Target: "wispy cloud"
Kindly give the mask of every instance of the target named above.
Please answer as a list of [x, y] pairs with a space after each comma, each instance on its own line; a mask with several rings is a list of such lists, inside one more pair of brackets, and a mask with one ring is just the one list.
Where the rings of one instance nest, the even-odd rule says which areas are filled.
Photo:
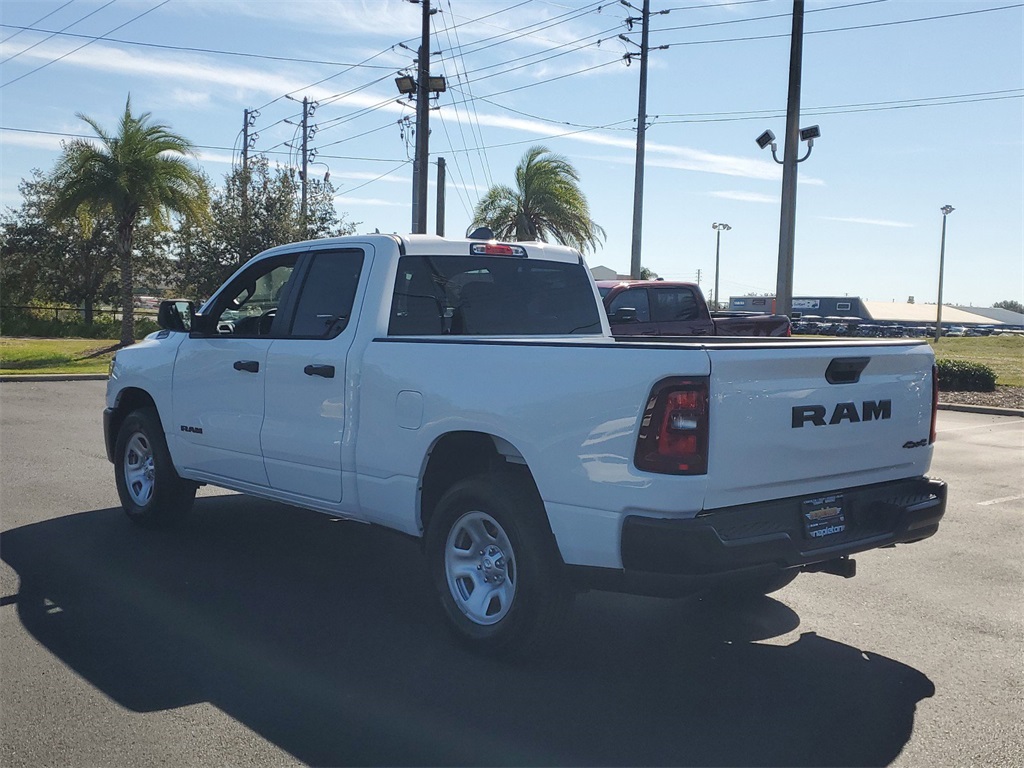
[[912, 228], [915, 226], [910, 223], [888, 220], [863, 218], [857, 217], [839, 217], [819, 216], [819, 218], [824, 220], [881, 227], [900, 228]]
[[[62, 63], [103, 72], [122, 72], [176, 81], [179, 92], [188, 93], [191, 83], [228, 88], [241, 93], [277, 96], [301, 90], [314, 99], [325, 100], [337, 95], [323, 85], [309, 88], [300, 80], [283, 74], [213, 63], [199, 57], [161, 56], [148, 52], [144, 55], [114, 47], [96, 44], [66, 57]], [[647, 142], [648, 166], [758, 180], [778, 180], [782, 175], [777, 164], [750, 157], [726, 155], [675, 145]], [[482, 126], [505, 129], [547, 138], [559, 133], [558, 129], [541, 121], [480, 112], [473, 116], [472, 120]], [[632, 136], [613, 136], [594, 131], [570, 133], [562, 137], [575, 142], [624, 150], [622, 155], [609, 158], [611, 162], [632, 163], [635, 144]], [[388, 95], [364, 92], [347, 95], [333, 104], [358, 108], [373, 107], [383, 112], [404, 113], [402, 108]], [[445, 121], [460, 122], [470, 120], [467, 113], [443, 106], [439, 114]], [[53, 52], [43, 44], [24, 55], [46, 59], [53, 58]], [[822, 185], [823, 181], [805, 175], [800, 180], [801, 184]]]
[[741, 191], [715, 191], [708, 194], [712, 197], [743, 202], [766, 203], [770, 203], [774, 204], [779, 202], [779, 196], [760, 193]]

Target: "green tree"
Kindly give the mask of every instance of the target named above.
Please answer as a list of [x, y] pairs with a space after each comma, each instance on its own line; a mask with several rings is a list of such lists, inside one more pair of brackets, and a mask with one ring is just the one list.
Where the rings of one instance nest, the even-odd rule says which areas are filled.
[[579, 174], [566, 158], [552, 153], [544, 146], [534, 146], [527, 151], [515, 169], [515, 189], [505, 185], [496, 185], [490, 188], [475, 208], [472, 227], [485, 226], [490, 228], [498, 239], [522, 241], [539, 240], [546, 242], [552, 240], [584, 251], [595, 250], [605, 235], [604, 230], [591, 219], [588, 202], [579, 185]]
[[1014, 312], [1024, 314], [1024, 304], [1015, 300], [1006, 300], [1002, 301], [996, 302], [993, 305], [994, 308], [999, 308], [1008, 310]]
[[0, 240], [0, 277], [4, 285], [4, 303], [17, 305], [35, 301], [49, 303], [82, 304], [85, 324], [92, 325], [95, 303], [112, 298], [116, 289], [116, 272], [113, 255], [113, 228], [108, 220], [93, 218], [84, 208], [77, 216], [51, 222], [46, 215], [54, 200], [55, 186], [52, 178], [35, 169], [31, 179], [22, 180], [19, 187], [23, 202], [18, 209], [9, 209], [3, 218]]
[[247, 170], [237, 166], [225, 178], [223, 187], [212, 192], [210, 208], [212, 214], [209, 220], [197, 221], [186, 215], [173, 236], [173, 250], [178, 262], [177, 286], [186, 296], [207, 297], [236, 269], [257, 253], [275, 246], [300, 240], [349, 234], [355, 231], [355, 224], [348, 222], [334, 207], [334, 187], [327, 181], [311, 180], [307, 189], [307, 226], [303, 228], [300, 211], [301, 185], [294, 170], [271, 165], [265, 156], [251, 158]]
[[208, 195], [204, 177], [185, 159], [195, 155], [192, 143], [170, 130], [168, 126], [153, 122], [150, 113], [133, 115], [129, 96], [116, 134], [109, 134], [94, 120], [82, 114], [76, 115], [93, 129], [99, 141], [76, 140], [66, 145], [56, 171], [56, 196], [49, 216], [56, 221], [85, 213], [96, 216], [110, 214], [114, 225], [114, 242], [119, 271], [122, 318], [121, 344], [132, 344], [134, 333], [133, 294], [134, 290], [133, 247], [137, 225], [147, 221], [157, 230], [168, 229], [170, 214], [187, 215], [197, 222], [205, 217], [208, 209]]
[[[18, 209], [8, 209], [0, 222], [0, 281], [3, 285], [3, 300], [5, 305], [25, 305], [31, 303], [81, 305], [83, 320], [87, 326], [92, 326], [96, 304], [108, 302], [118, 296], [118, 268], [115, 256], [115, 226], [109, 214], [95, 216], [86, 206], [78, 210], [77, 215], [59, 219], [50, 218], [57, 187], [52, 176], [35, 169], [30, 179], [23, 179], [19, 186], [22, 202]], [[147, 222], [136, 228], [134, 258], [137, 278], [154, 287], [165, 284], [168, 278], [170, 263], [158, 235]]]

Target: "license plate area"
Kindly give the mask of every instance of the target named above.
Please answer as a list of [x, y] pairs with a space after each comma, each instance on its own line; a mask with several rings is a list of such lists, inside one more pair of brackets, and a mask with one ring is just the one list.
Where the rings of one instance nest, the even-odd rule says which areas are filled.
[[847, 528], [847, 516], [844, 506], [842, 493], [828, 496], [805, 500], [801, 505], [801, 514], [805, 538], [819, 541], [845, 532]]

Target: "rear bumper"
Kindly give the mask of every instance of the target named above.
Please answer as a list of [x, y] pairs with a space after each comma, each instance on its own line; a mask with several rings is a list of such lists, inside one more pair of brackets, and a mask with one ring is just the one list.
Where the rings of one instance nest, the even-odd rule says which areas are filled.
[[804, 533], [801, 509], [805, 496], [706, 511], [692, 519], [682, 520], [629, 516], [624, 520], [621, 543], [623, 570], [586, 568], [575, 569], [574, 574], [585, 586], [646, 594], [672, 594], [696, 591], [724, 582], [830, 561], [868, 550], [921, 540], [934, 534], [945, 511], [947, 488], [943, 481], [923, 477], [840, 490], [847, 515], [846, 531], [821, 538], [809, 538]]

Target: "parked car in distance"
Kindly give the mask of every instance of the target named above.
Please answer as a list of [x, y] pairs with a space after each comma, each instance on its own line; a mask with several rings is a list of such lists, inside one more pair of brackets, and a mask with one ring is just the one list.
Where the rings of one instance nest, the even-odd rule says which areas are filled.
[[729, 311], [711, 312], [699, 286], [693, 283], [657, 280], [596, 281], [614, 336], [694, 336], [699, 335], [732, 336], [792, 336], [790, 319], [783, 315]]

